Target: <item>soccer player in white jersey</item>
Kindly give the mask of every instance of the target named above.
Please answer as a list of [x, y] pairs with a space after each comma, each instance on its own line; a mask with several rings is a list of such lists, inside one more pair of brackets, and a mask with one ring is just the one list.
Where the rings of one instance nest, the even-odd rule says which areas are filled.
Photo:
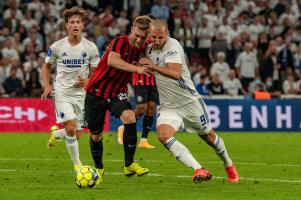
[[[57, 122], [64, 124], [64, 129], [58, 130], [58, 126], [52, 126], [48, 143], [48, 147], [54, 145], [57, 138], [64, 138], [65, 140], [67, 149], [73, 162], [75, 171], [78, 171], [82, 164], [79, 158], [79, 153], [77, 137], [76, 137], [82, 129], [85, 94], [84, 86], [86, 85], [90, 71], [90, 67], [92, 68], [96, 67], [99, 61], [99, 53], [95, 44], [89, 41], [82, 36], [82, 32], [84, 25], [84, 20], [87, 14], [85, 10], [79, 7], [73, 7], [70, 9], [66, 9], [63, 13], [66, 26], [68, 32], [68, 36], [53, 43], [48, 50], [44, 65], [42, 67], [42, 77], [45, 84], [44, 92], [41, 98], [46, 99], [52, 92], [54, 97], [55, 107]], [[56, 76], [53, 85], [53, 90], [50, 84], [49, 71], [52, 65], [56, 65]]]
[[211, 146], [222, 160], [228, 177], [228, 181], [232, 183], [239, 183], [239, 177], [231, 159], [228, 154], [223, 141], [215, 132], [211, 126], [206, 106], [201, 97], [196, 90], [193, 83], [185, 60], [184, 51], [179, 42], [175, 39], [168, 37], [168, 30], [166, 22], [159, 20], [154, 20], [151, 24], [149, 37], [152, 43], [148, 47], [146, 51], [146, 58], [140, 59], [139, 63], [147, 67], [155, 73], [159, 93], [160, 107], [158, 114], [157, 125], [158, 138], [165, 146], [176, 158], [187, 166], [194, 169], [194, 174], [192, 178], [193, 182], [200, 182], [210, 180], [212, 175], [208, 170], [204, 169], [200, 163], [196, 160], [187, 148], [174, 137], [176, 132], [180, 127], [183, 122], [187, 131], [197, 133], [207, 144]]

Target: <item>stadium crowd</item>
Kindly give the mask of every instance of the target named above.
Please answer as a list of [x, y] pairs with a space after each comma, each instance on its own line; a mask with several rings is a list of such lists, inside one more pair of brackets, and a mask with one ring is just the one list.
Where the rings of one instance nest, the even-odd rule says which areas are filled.
[[88, 10], [89, 15], [85, 28], [85, 36], [96, 44], [101, 56], [112, 38], [129, 33], [134, 18], [141, 14], [148, 14], [155, 18], [165, 19], [168, 23], [171, 37], [178, 39], [183, 46], [187, 55], [193, 80], [198, 92], [203, 95], [223, 95], [253, 97], [256, 91], [267, 93], [272, 97], [278, 98], [282, 95], [301, 95], [301, 0], [277, 0], [273, 1], [261, 0], [145, 0], [112, 1], [108, 0], [95, 1], [91, 0], [60, 0], [56, 1], [46, 0], [8, 0], [0, 2], [0, 97], [40, 97], [42, 92], [43, 84], [41, 77], [41, 69], [48, 47], [55, 41], [66, 36], [64, 21], [61, 15], [63, 9], [78, 5]]

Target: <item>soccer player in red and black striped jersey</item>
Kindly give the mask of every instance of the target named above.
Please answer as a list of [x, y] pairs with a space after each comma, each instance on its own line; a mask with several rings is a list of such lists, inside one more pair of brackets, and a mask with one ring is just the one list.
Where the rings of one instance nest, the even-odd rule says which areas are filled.
[[131, 106], [127, 93], [127, 84], [131, 79], [132, 73], [135, 72], [139, 74], [149, 74], [149, 69], [141, 66], [137, 66], [133, 64], [138, 62], [140, 58], [144, 55], [147, 44], [145, 42], [147, 38], [151, 19], [146, 16], [141, 16], [136, 18], [131, 29], [130, 35], [117, 37], [111, 42], [94, 71], [86, 87], [85, 116], [85, 121], [91, 133], [90, 142], [90, 147], [93, 159], [95, 163], [95, 167], [99, 169], [103, 169], [102, 156], [103, 149], [102, 138], [102, 134], [106, 112], [108, 110], [115, 116], [121, 120], [124, 125], [124, 133], [123, 140], [125, 163], [124, 171], [125, 175], [130, 176], [135, 174], [140, 175], [146, 174], [149, 170], [138, 165], [138, 163], [134, 162], [134, 156], [136, 148], [137, 139], [136, 120], [135, 114]]

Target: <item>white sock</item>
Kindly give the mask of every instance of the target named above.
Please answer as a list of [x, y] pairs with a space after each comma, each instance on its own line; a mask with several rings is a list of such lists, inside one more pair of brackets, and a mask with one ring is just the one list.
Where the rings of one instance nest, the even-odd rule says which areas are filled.
[[217, 134], [214, 142], [214, 146], [213, 148], [218, 156], [221, 158], [224, 163], [224, 166], [227, 167], [231, 166], [232, 165], [232, 161], [229, 156], [225, 147], [224, 142], [221, 137], [220, 138]]
[[187, 166], [192, 168], [195, 169], [199, 169], [202, 167], [195, 158], [194, 158], [190, 152], [183, 144], [178, 141], [173, 137], [171, 137], [171, 138], [167, 140], [165, 144], [164, 144], [167, 149], [172, 152], [172, 153], [176, 158], [176, 159], [180, 161]]
[[58, 130], [54, 132], [54, 135], [56, 139], [65, 139], [66, 137], [66, 131], [63, 127], [63, 129], [58, 129]]
[[141, 138], [140, 141], [141, 142], [147, 141], [147, 138]]
[[72, 161], [73, 161], [74, 166], [75, 165], [80, 165], [82, 164], [79, 158], [79, 153], [78, 142], [76, 136], [70, 136], [66, 135], [65, 142], [66, 140], [66, 146]]

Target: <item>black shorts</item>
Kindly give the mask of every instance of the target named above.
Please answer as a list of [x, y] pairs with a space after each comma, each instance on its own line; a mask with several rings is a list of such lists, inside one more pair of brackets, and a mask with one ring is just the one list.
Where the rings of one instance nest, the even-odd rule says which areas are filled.
[[159, 102], [159, 96], [157, 88], [157, 86], [133, 86], [134, 91], [135, 95], [136, 103], [139, 104], [143, 104], [148, 102], [151, 101], [155, 102], [158, 106]]
[[94, 96], [93, 94], [87, 93], [86, 95], [85, 102], [84, 119], [85, 123], [85, 127], [86, 127], [90, 130], [91, 134], [97, 134], [102, 133], [104, 127], [105, 121], [106, 112], [109, 111], [116, 117], [119, 119], [123, 111], [128, 110], [132, 110], [132, 105], [131, 107], [130, 101], [126, 93], [120, 93], [115, 97], [112, 99], [105, 99], [101, 97]]

